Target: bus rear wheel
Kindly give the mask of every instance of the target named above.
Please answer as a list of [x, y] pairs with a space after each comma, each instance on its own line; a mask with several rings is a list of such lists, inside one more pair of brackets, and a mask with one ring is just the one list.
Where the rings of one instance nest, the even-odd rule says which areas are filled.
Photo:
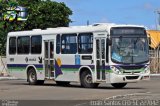
[[118, 88], [116, 89], [121, 88], [122, 88], [126, 86], [128, 84], [126, 83], [112, 83], [111, 85], [115, 88]]
[[83, 71], [81, 74], [80, 78], [81, 84], [82, 87], [89, 88], [94, 88], [98, 87], [99, 83], [92, 83], [92, 76], [90, 72], [88, 71]]
[[29, 68], [28, 75], [28, 81], [30, 85], [36, 85], [37, 83], [37, 76], [35, 71], [32, 67], [30, 70]]
[[43, 85], [44, 84], [44, 80], [37, 80], [37, 75], [35, 70], [33, 69], [35, 68], [30, 68], [32, 69], [29, 69], [27, 76], [28, 77], [28, 81], [30, 85]]

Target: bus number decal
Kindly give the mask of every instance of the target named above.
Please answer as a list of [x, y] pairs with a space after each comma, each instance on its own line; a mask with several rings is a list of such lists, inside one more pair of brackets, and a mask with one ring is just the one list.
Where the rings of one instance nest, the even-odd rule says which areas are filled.
[[75, 65], [80, 65], [80, 55], [75, 55]]
[[10, 58], [10, 62], [14, 62], [14, 58]]

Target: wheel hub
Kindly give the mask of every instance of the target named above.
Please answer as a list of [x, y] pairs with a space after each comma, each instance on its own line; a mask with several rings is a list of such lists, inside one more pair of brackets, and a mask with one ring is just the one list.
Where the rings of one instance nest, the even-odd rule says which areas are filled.
[[33, 82], [35, 81], [35, 73], [33, 71], [30, 75], [30, 81]]
[[92, 83], [92, 76], [90, 75], [86, 75], [85, 79], [87, 83]]

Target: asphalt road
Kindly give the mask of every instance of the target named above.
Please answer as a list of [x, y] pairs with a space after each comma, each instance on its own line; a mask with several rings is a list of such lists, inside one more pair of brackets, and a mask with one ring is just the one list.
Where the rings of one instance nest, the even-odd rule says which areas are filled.
[[[79, 84], [75, 83], [73, 83], [69, 86], [66, 87], [58, 86], [54, 83], [56, 82], [49, 81], [45, 82], [45, 84], [41, 86], [34, 86], [28, 85], [28, 83], [24, 80], [4, 80], [0, 81], [0, 99], [2, 103], [0, 103], [0, 105], [2, 104], [8, 102], [7, 100], [14, 100], [9, 102], [10, 103], [15, 103], [20, 100], [21, 101], [22, 99], [24, 103], [29, 103], [33, 102], [33, 104], [40, 106], [40, 104], [42, 105], [43, 103], [47, 104], [47, 102], [49, 106], [59, 105], [70, 106], [74, 105], [75, 106], [84, 106], [89, 104], [84, 104], [89, 101], [90, 101], [94, 100], [111, 100], [118, 99], [125, 100], [129, 98], [130, 99], [144, 99], [160, 100], [160, 76], [158, 77], [152, 77], [150, 81], [146, 81], [137, 83], [129, 83], [125, 88], [121, 89], [115, 89], [109, 84], [101, 84], [98, 88], [94, 89], [91, 89], [81, 88]], [[96, 106], [97, 101], [95, 102], [93, 101], [93, 105], [92, 102], [90, 105]], [[38, 104], [36, 104], [37, 102], [38, 100]], [[101, 102], [102, 101], [98, 102], [101, 103]], [[105, 104], [100, 104], [103, 105]], [[20, 105], [15, 105], [18, 106]]]

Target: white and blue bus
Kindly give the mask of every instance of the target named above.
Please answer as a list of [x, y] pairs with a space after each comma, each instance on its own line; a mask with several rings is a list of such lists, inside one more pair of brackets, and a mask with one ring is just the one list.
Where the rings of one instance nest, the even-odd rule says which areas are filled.
[[103, 82], [110, 83], [113, 87], [118, 88], [123, 88], [127, 83], [136, 82], [143, 80], [150, 80], [149, 54], [149, 49], [147, 36], [145, 27], [136, 25], [120, 25], [103, 23], [101, 24], [96, 24], [88, 26], [58, 27], [60, 28], [50, 28], [43, 30], [39, 29], [35, 29], [28, 31], [10, 32], [7, 37], [7, 66], [8, 70], [11, 75], [21, 79], [25, 79], [32, 85], [39, 84], [43, 84], [45, 80], [50, 79], [54, 81], [60, 85], [66, 85], [72, 82], [78, 82], [84, 87], [90, 88], [94, 87], [98, 87], [99, 84]]

